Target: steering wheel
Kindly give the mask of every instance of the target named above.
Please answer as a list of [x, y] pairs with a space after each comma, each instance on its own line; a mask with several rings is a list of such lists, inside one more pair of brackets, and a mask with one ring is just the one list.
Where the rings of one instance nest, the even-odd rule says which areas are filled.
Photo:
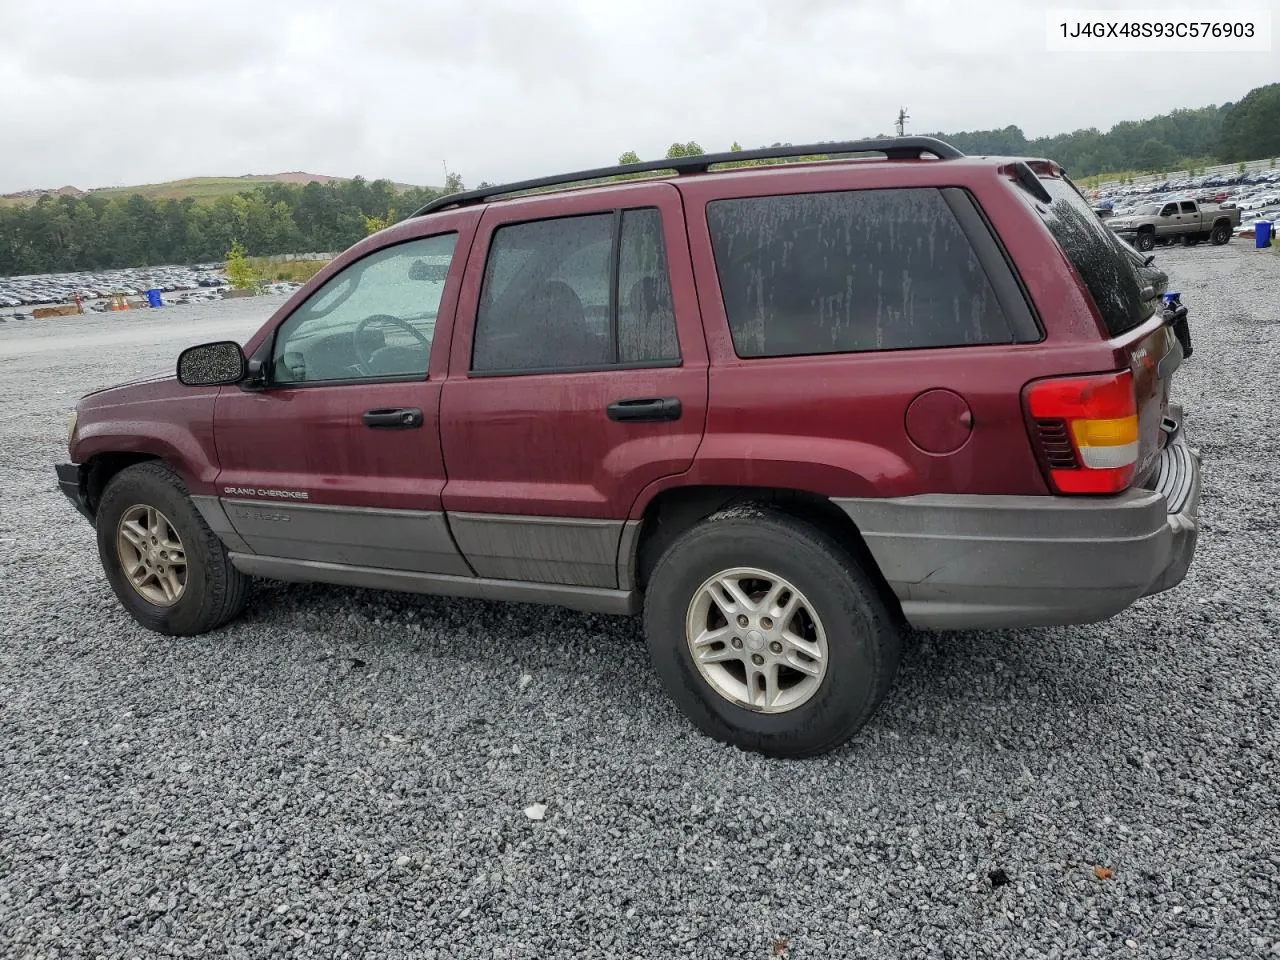
[[372, 353], [366, 355], [363, 348], [362, 335], [367, 328], [375, 324], [388, 324], [399, 328], [408, 333], [426, 348], [429, 353], [431, 346], [431, 340], [411, 324], [400, 318], [386, 314], [375, 314], [362, 319], [355, 328], [352, 334], [354, 351], [361, 367], [366, 368], [370, 366], [372, 361]]

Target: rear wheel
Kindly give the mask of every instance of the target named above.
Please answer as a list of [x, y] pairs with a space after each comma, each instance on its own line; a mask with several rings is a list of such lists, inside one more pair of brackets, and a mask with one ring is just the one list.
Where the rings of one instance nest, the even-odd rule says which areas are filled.
[[1136, 249], [1142, 252], [1149, 252], [1155, 246], [1155, 241], [1154, 234], [1149, 231], [1138, 233], [1135, 239], [1134, 245]]
[[151, 630], [168, 635], [196, 635], [216, 628], [240, 614], [247, 600], [250, 579], [231, 566], [225, 548], [192, 504], [181, 478], [161, 462], [148, 462], [128, 467], [111, 480], [100, 502], [95, 521], [100, 561], [116, 596], [136, 621]]
[[697, 727], [719, 740], [774, 756], [802, 756], [825, 752], [848, 739], [867, 722], [887, 692], [898, 666], [902, 636], [875, 585], [849, 553], [822, 529], [775, 511], [752, 507], [726, 511], [685, 532], [661, 557], [647, 586], [644, 624], [652, 661], [670, 696]]
[[1220, 223], [1215, 225], [1209, 238], [1214, 245], [1222, 245], [1227, 243], [1231, 238], [1231, 227], [1226, 223]]

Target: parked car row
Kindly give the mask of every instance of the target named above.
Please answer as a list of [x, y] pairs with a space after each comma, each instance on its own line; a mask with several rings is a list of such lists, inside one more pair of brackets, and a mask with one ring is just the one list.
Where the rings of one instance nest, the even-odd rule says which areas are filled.
[[1280, 204], [1280, 191], [1272, 191], [1270, 192], [1260, 192], [1249, 194], [1244, 194], [1224, 202], [1222, 206], [1226, 207], [1235, 206], [1243, 212], [1250, 211], [1260, 211]]
[[120, 294], [135, 296], [156, 288], [167, 293], [204, 288], [226, 287], [227, 281], [220, 262], [186, 266], [167, 266], [10, 277], [0, 277], [0, 308], [65, 303], [73, 302], [78, 296], [82, 301], [107, 298]]
[[1238, 209], [1243, 214], [1261, 212], [1280, 205], [1280, 189], [1254, 187], [1212, 193], [1180, 192], [1168, 192], [1146, 196], [1134, 201], [1098, 201], [1094, 209], [1104, 216], [1125, 216], [1138, 207], [1151, 204], [1188, 200], [1202, 204], [1216, 204], [1225, 209]]
[[[216, 264], [187, 268], [165, 268], [192, 271], [194, 276], [182, 280], [183, 286], [169, 280], [165, 282], [153, 272], [148, 276], [142, 271], [114, 271], [110, 273], [135, 275], [117, 284], [101, 284], [102, 274], [91, 275], [95, 278], [83, 283], [88, 274], [71, 274], [0, 279], [0, 321], [32, 319], [31, 311], [3, 309], [7, 308], [71, 302], [79, 295], [84, 312], [101, 313], [111, 311], [116, 293], [135, 299], [151, 289], [160, 289], [163, 293], [163, 303], [167, 306], [206, 303], [224, 299], [230, 287], [227, 280]], [[295, 282], [275, 282], [262, 285], [261, 294], [281, 296], [291, 294], [302, 285]], [[30, 297], [33, 293], [42, 299], [21, 299], [5, 286], [16, 281], [29, 281], [20, 289], [24, 296]], [[67, 278], [79, 280], [68, 287]]]
[[1280, 170], [1264, 170], [1226, 176], [1216, 175], [1185, 178], [1174, 178], [1152, 183], [1105, 189], [1093, 192], [1091, 199], [1117, 201], [1125, 197], [1135, 197], [1150, 198], [1152, 194], [1163, 194], [1172, 192], [1192, 194], [1207, 191], [1204, 202], [1215, 199], [1214, 194], [1224, 189], [1253, 186], [1280, 185]]

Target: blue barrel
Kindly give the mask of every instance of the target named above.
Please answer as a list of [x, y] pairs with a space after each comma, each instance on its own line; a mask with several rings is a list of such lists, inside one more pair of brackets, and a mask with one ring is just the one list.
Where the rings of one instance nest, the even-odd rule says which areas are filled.
[[1263, 220], [1257, 220], [1255, 224], [1255, 244], [1257, 249], [1263, 249], [1271, 246], [1273, 230], [1272, 229], [1273, 225], [1271, 221]]
[[162, 291], [154, 288], [146, 291], [146, 293], [150, 307], [157, 308], [163, 306]]

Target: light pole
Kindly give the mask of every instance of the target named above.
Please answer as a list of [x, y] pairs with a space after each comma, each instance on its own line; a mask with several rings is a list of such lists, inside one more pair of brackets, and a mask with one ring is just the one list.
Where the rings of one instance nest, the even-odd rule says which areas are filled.
[[900, 107], [899, 113], [896, 122], [896, 126], [897, 136], [902, 137], [905, 132], [905, 124], [909, 117], [905, 107]]

